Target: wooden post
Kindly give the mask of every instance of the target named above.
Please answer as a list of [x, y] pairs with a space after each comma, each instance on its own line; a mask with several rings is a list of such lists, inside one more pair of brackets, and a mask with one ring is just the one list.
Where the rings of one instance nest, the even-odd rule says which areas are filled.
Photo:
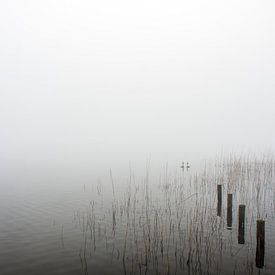
[[245, 224], [245, 205], [239, 205], [239, 216], [238, 233], [238, 243], [240, 244], [244, 244], [245, 242], [244, 234]]
[[261, 268], [263, 268], [264, 264], [265, 243], [265, 221], [263, 220], [257, 220], [257, 239], [256, 256], [256, 267]]
[[220, 185], [217, 185], [217, 196], [218, 200], [217, 207], [217, 216], [221, 216], [221, 212], [222, 200], [222, 185], [218, 184]]
[[232, 228], [232, 195], [230, 192], [227, 196], [227, 229], [231, 230]]

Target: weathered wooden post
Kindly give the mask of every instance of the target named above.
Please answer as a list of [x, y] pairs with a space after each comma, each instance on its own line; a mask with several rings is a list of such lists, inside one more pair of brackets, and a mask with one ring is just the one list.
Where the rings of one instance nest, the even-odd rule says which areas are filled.
[[230, 192], [227, 196], [227, 229], [231, 230], [232, 228], [232, 195]]
[[265, 221], [263, 220], [257, 220], [257, 239], [256, 256], [256, 267], [261, 268], [263, 268], [264, 264], [265, 243]]
[[245, 205], [239, 205], [239, 216], [238, 233], [238, 243], [240, 244], [244, 244], [245, 242], [244, 234], [245, 228]]
[[217, 200], [218, 198], [217, 207], [217, 216], [221, 216], [221, 212], [222, 200], [222, 185], [218, 184], [220, 185], [217, 185]]

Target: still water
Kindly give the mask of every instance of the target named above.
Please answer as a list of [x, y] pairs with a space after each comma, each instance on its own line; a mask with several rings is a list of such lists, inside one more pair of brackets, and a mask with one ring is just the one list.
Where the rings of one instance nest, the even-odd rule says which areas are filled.
[[[181, 162], [177, 167], [164, 165], [156, 169], [150, 162], [145, 163], [143, 169], [136, 169], [130, 165], [123, 170], [104, 168], [102, 173], [83, 174], [64, 170], [57, 172], [50, 169], [31, 170], [27, 173], [20, 169], [3, 172], [1, 177], [0, 210], [0, 274], [183, 274], [275, 274], [275, 252], [274, 161], [272, 156], [251, 157], [245, 156], [232, 156], [205, 162], [201, 165], [181, 168]], [[257, 220], [264, 220], [264, 242], [257, 241]], [[244, 219], [240, 220], [239, 205], [245, 205]], [[227, 203], [228, 194], [232, 194], [232, 211]], [[221, 185], [222, 196], [218, 198], [217, 185]]]

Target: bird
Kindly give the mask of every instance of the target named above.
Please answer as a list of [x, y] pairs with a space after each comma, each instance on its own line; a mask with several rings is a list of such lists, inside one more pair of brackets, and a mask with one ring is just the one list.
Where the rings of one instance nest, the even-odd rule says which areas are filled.
[[184, 162], [182, 162], [181, 168], [184, 170]]
[[187, 162], [186, 168], [189, 169], [190, 167], [189, 163]]

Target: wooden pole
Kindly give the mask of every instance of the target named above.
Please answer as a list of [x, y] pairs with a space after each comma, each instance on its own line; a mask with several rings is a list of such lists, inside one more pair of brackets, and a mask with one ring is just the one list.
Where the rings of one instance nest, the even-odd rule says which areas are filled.
[[227, 229], [231, 230], [232, 228], [232, 195], [230, 192], [227, 196]]
[[221, 216], [221, 212], [222, 200], [222, 185], [218, 184], [220, 185], [217, 185], [217, 196], [218, 200], [217, 209], [217, 216]]
[[245, 242], [244, 234], [245, 224], [245, 205], [239, 205], [239, 216], [238, 233], [238, 243], [240, 244], [244, 244]]
[[257, 239], [256, 256], [256, 267], [261, 268], [263, 268], [264, 264], [265, 243], [265, 221], [263, 220], [257, 220]]

